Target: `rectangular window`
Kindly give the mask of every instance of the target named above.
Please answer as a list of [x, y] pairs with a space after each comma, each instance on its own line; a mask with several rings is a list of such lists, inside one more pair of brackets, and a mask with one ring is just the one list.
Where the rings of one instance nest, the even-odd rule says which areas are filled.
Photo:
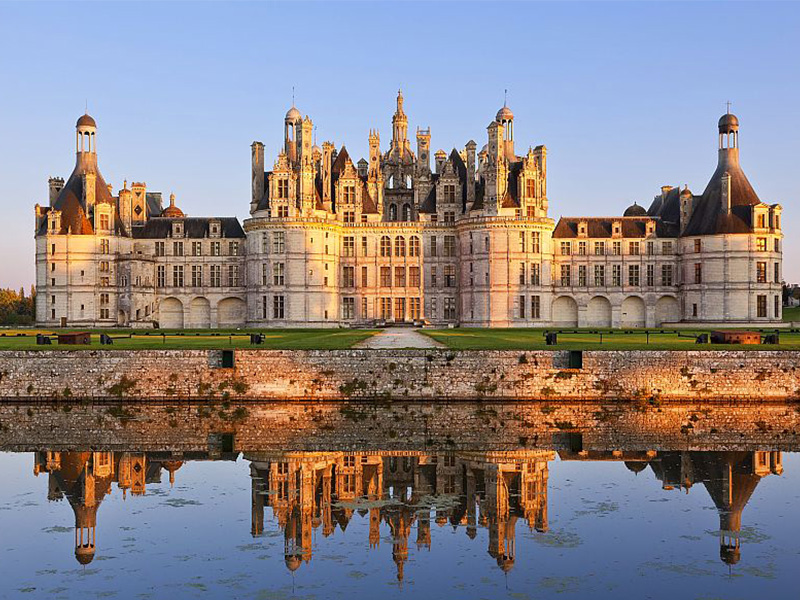
[[269, 265], [266, 263], [262, 263], [262, 285], [265, 286], [269, 285]]
[[288, 179], [279, 179], [277, 182], [277, 198], [282, 199], [288, 198]]
[[261, 309], [262, 315], [262, 319], [267, 319], [268, 317], [268, 297], [266, 296], [262, 296]]
[[519, 308], [519, 318], [521, 319], [525, 319], [526, 307], [526, 297], [522, 294], [519, 298], [518, 304]]
[[600, 287], [605, 286], [605, 265], [594, 265], [594, 285]]
[[239, 254], [239, 245], [238, 241], [229, 241], [229, 255], [231, 256], [235, 256]]
[[562, 286], [567, 286], [571, 285], [571, 265], [560, 265], [560, 281]]
[[532, 263], [530, 266], [530, 285], [535, 286], [541, 285], [541, 265], [538, 263]]
[[173, 255], [176, 256], [183, 256], [184, 254], [184, 249], [183, 242], [181, 241], [174, 241], [173, 244]]
[[702, 248], [702, 240], [700, 239], [695, 239], [694, 242], [694, 252], [697, 253], [701, 252]]
[[587, 242], [581, 240], [578, 244], [578, 254], [582, 256], [588, 255], [587, 254]]
[[571, 255], [571, 242], [569, 241], [562, 241], [560, 244], [560, 251], [561, 255], [567, 256]]
[[605, 254], [605, 242], [601, 241], [595, 241], [594, 244], [594, 255], [601, 256]]
[[392, 305], [391, 302], [392, 298], [381, 298], [380, 306], [380, 310], [381, 318], [385, 320], [391, 320], [391, 309]]
[[355, 236], [343, 236], [343, 246], [342, 257], [355, 257]]
[[173, 278], [172, 283], [173, 287], [183, 287], [184, 283], [184, 272], [183, 265], [173, 265]]
[[261, 236], [261, 252], [265, 254], [269, 253], [270, 244], [269, 243], [269, 235], [267, 232], [263, 232]]
[[368, 267], [366, 266], [362, 266], [361, 269], [361, 286], [365, 288], [368, 287]]
[[351, 266], [343, 266], [342, 269], [343, 280], [342, 283], [343, 287], [350, 288], [355, 287], [355, 267]]
[[655, 253], [655, 243], [651, 241], [647, 241], [646, 251], [647, 255], [654, 255]]
[[774, 250], [776, 253], [781, 251], [780, 248], [780, 240], [777, 238], [775, 238], [774, 241]]
[[391, 287], [391, 267], [386, 266], [382, 266], [380, 269], [380, 283], [381, 287]]
[[273, 319], [285, 319], [285, 297], [282, 295], [274, 295], [273, 298]]
[[456, 240], [455, 236], [444, 236], [444, 257], [452, 257], [456, 256]]
[[639, 265], [629, 265], [628, 282], [629, 286], [640, 286], [640, 269]]
[[664, 264], [666, 265], [662, 265], [661, 280], [661, 286], [673, 286], [673, 265], [669, 264]]
[[438, 248], [437, 247], [437, 240], [436, 236], [431, 236], [430, 239], [430, 255], [435, 258], [438, 254], [437, 253]]
[[531, 303], [530, 308], [530, 319], [541, 319], [541, 301], [540, 296], [536, 295], [532, 295], [530, 299]]
[[762, 318], [767, 318], [767, 295], [757, 295], [757, 317]]
[[363, 319], [367, 319], [368, 317], [368, 300], [366, 297], [362, 297], [361, 308], [361, 318]]
[[285, 232], [280, 231], [278, 232], [274, 232], [273, 237], [273, 253], [285, 253]]
[[637, 241], [633, 241], [629, 242], [629, 254], [632, 255], [639, 255], [640, 253], [640, 243]]
[[409, 287], [420, 287], [420, 268], [416, 266], [411, 266], [413, 267], [409, 267]]
[[221, 254], [221, 245], [219, 241], [213, 241], [215, 242], [211, 242], [211, 256], [220, 256]]
[[355, 187], [351, 185], [347, 185], [343, 187], [343, 203], [351, 204], [355, 202]]
[[202, 242], [196, 241], [192, 243], [192, 255], [195, 256], [201, 256], [202, 254]]
[[780, 296], [776, 295], [774, 297], [774, 316], [777, 320], [781, 317], [780, 310], [781, 305], [780, 300]]
[[519, 284], [522, 286], [526, 285], [526, 262], [525, 264], [524, 262], [519, 264]]
[[289, 210], [287, 205], [278, 205], [277, 208], [277, 217], [280, 218], [288, 218], [289, 214]]
[[354, 224], [355, 222], [355, 212], [353, 211], [345, 211], [343, 215], [343, 219], [345, 224]]
[[612, 251], [613, 255], [618, 256], [622, 254], [622, 242], [620, 241], [614, 241], [612, 247]]
[[455, 203], [455, 185], [444, 185], [444, 203], [448, 203], [451, 204]]
[[405, 321], [405, 298], [395, 298], [395, 312], [394, 317], [395, 321]]
[[579, 265], [578, 270], [578, 286], [587, 286], [587, 269], [586, 265]]
[[672, 242], [670, 242], [664, 241], [666, 242], [662, 242], [662, 254], [667, 255], [672, 254], [673, 250]]
[[165, 256], [165, 242], [161, 241], [159, 241], [155, 243], [155, 256]]
[[540, 253], [541, 249], [541, 233], [537, 231], [533, 231], [535, 232], [531, 232], [531, 252], [536, 253]]
[[420, 253], [420, 238], [416, 236], [411, 236], [409, 243], [409, 257], [419, 257]]
[[368, 244], [367, 237], [362, 235], [361, 240], [361, 252], [362, 256], [367, 256], [368, 254]]
[[228, 265], [228, 285], [231, 287], [236, 287], [240, 285], [239, 280], [239, 265]]
[[437, 317], [437, 299], [433, 297], [430, 301], [430, 315], [431, 319], [436, 319]]
[[110, 223], [109, 216], [110, 215], [105, 214], [101, 214], [99, 219], [100, 221], [100, 229], [104, 230], [108, 230], [110, 228], [109, 221]]
[[451, 211], [444, 211], [443, 216], [443, 222], [446, 223], [454, 223], [455, 219], [455, 212]]
[[192, 284], [191, 282], [192, 287], [202, 287], [203, 283], [202, 282], [202, 265], [192, 265], [191, 270], [191, 276]]
[[452, 297], [448, 297], [444, 299], [444, 318], [447, 320], [456, 320], [456, 299]]
[[437, 285], [437, 267], [432, 265], [431, 270], [431, 287], [436, 289]]
[[756, 262], [756, 278], [758, 283], [767, 283], [767, 262]]
[[646, 267], [646, 285], [651, 287], [655, 285], [655, 265], [649, 263]]
[[157, 287], [162, 288], [166, 286], [166, 271], [165, 265], [157, 265]]
[[694, 266], [694, 284], [698, 284], [702, 283], [702, 263], [695, 263]]
[[757, 238], [756, 243], [757, 251], [763, 252], [767, 251], [767, 239], [762, 237], [763, 238]]
[[522, 232], [519, 232], [519, 238], [520, 252], [524, 252], [523, 253], [527, 251], [526, 243], [527, 239], [526, 233], [524, 231], [520, 231]]
[[445, 287], [455, 287], [456, 283], [455, 265], [450, 264], [444, 266], [444, 283]]
[[775, 262], [777, 263], [774, 263], [774, 283], [781, 283], [780, 270], [780, 263]]
[[285, 285], [285, 263], [273, 263], [273, 285]]
[[416, 321], [421, 318], [421, 305], [420, 298], [411, 298], [409, 307], [410, 311], [409, 316], [411, 320]]
[[344, 297], [342, 303], [342, 318], [346, 320], [351, 320], [355, 318], [355, 298], [351, 297]]
[[210, 265], [210, 287], [221, 287], [221, 265]]

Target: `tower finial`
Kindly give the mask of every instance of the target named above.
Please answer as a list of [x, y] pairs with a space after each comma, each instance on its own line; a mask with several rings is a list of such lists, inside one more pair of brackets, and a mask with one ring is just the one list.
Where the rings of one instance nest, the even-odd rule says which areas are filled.
[[730, 109], [731, 103], [732, 102], [728, 101], [726, 103], [727, 110], [726, 108], [726, 113], [729, 114], [730, 114]]
[[295, 86], [292, 86], [292, 106], [295, 106]]
[[508, 88], [504, 89], [504, 107], [507, 107], [507, 89]]

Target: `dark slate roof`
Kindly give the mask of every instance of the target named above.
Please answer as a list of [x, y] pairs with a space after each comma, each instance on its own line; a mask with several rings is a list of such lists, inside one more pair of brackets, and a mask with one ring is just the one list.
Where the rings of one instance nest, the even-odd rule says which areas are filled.
[[652, 217], [659, 217], [663, 222], [678, 224], [680, 221], [680, 197], [681, 191], [677, 186], [668, 191], [665, 197], [659, 196], [655, 198], [653, 202], [647, 211], [647, 214]]
[[377, 214], [378, 212], [377, 206], [373, 198], [371, 197], [366, 180], [363, 181], [362, 200], [362, 213], [367, 214]]
[[190, 217], [179, 219], [164, 217], [155, 217], [148, 220], [144, 226], [133, 228], [133, 237], [137, 239], [165, 239], [171, 237], [172, 225], [173, 221], [180, 221], [184, 223], [185, 238], [198, 239], [209, 237], [210, 223], [213, 220], [219, 221], [221, 226], [221, 238], [244, 238], [245, 234], [237, 218], [233, 217]]
[[476, 184], [475, 195], [475, 200], [469, 210], [480, 210], [484, 209], [485, 183], [485, 179], [481, 176]]
[[[701, 197], [695, 203], [691, 218], [683, 233], [684, 236], [710, 235], [728, 233], [751, 233], [753, 228], [751, 207], [761, 202], [736, 160], [721, 160], [718, 166]], [[730, 191], [731, 212], [727, 214], [723, 212], [721, 200], [722, 178], [727, 171], [731, 178]]]
[[436, 186], [432, 185], [425, 199], [420, 205], [419, 211], [420, 213], [431, 214], [436, 213], [437, 209], [436, 200]]
[[509, 169], [506, 192], [503, 198], [502, 198], [500, 206], [504, 208], [518, 208], [521, 206], [518, 194], [518, 185], [519, 173], [523, 166], [523, 161], [509, 163]]
[[[585, 221], [587, 225], [587, 238], [612, 238], [613, 223], [618, 220], [621, 224], [621, 233], [623, 238], [644, 238], [646, 234], [646, 223], [654, 219], [647, 217], [631, 217], [613, 218], [603, 217], [585, 218], [561, 217], [553, 233], [553, 238], [578, 238], [578, 224]], [[659, 220], [655, 220], [656, 226], [656, 235], [660, 238], [678, 237], [676, 227], [663, 223]]]
[[265, 189], [264, 195], [259, 201], [256, 210], [265, 210], [269, 209], [270, 205], [270, 199], [269, 195], [270, 191], [269, 178], [272, 173], [271, 171], [267, 171], [264, 175]]
[[146, 192], [146, 200], [148, 215], [160, 215], [163, 209], [163, 205], [162, 196], [161, 192]]
[[634, 202], [634, 204], [630, 206], [624, 211], [623, 216], [626, 217], [633, 217], [648, 216], [647, 210], [643, 207]]

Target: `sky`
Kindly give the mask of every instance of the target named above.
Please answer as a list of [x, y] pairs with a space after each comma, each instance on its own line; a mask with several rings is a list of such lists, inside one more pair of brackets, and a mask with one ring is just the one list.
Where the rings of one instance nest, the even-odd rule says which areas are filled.
[[103, 177], [118, 190], [124, 180], [146, 182], [149, 190], [176, 194], [177, 203], [187, 214], [247, 217], [250, 195], [250, 143], [264, 141], [270, 166], [282, 144], [283, 118], [295, 95], [296, 106], [315, 121], [317, 140], [345, 144], [352, 157], [366, 155], [368, 129], [379, 128], [383, 151], [388, 147], [397, 90], [402, 86], [411, 139], [417, 126], [432, 128], [432, 149], [462, 148], [469, 139], [485, 144], [486, 128], [506, 98], [514, 113], [517, 151], [544, 143], [548, 149], [548, 197], [551, 217], [618, 215], [634, 201], [648, 206], [662, 185], [687, 185], [700, 195], [716, 166], [717, 121], [729, 102], [740, 119], [741, 164], [762, 201], [784, 205], [784, 276], [789, 281], [799, 281], [800, 219], [792, 195], [800, 116], [800, 4], [789, 2], [557, 2], [286, 2], [49, 3], [0, 1], [0, 113], [3, 119], [3, 142], [0, 146], [0, 200], [5, 228], [0, 238], [0, 287], [30, 286], [34, 278], [34, 204], [48, 204], [47, 177], [68, 177], [74, 165], [74, 124], [86, 107], [98, 123], [98, 160]]

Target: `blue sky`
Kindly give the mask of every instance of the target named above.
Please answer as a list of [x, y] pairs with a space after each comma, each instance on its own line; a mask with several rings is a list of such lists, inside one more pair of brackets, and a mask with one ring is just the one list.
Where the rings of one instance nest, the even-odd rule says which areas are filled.
[[791, 259], [800, 251], [800, 220], [791, 194], [800, 115], [800, 5], [795, 3], [457, 2], [197, 3], [1, 2], [0, 7], [0, 103], [4, 140], [0, 147], [0, 195], [6, 228], [0, 239], [0, 286], [28, 286], [33, 280], [33, 204], [47, 202], [47, 177], [68, 176], [74, 163], [73, 127], [86, 102], [97, 121], [100, 171], [117, 189], [125, 179], [146, 182], [150, 190], [174, 191], [179, 205], [190, 215], [248, 215], [250, 143], [263, 140], [271, 162], [281, 143], [283, 118], [295, 87], [297, 107], [316, 122], [318, 140], [345, 144], [353, 157], [366, 154], [368, 129], [379, 128], [384, 150], [389, 143], [396, 90], [403, 87], [412, 136], [416, 126], [431, 126], [433, 149], [461, 147], [470, 139], [485, 144], [486, 127], [503, 101], [504, 88], [516, 117], [517, 146], [547, 145], [550, 215], [617, 215], [634, 201], [648, 205], [662, 184], [683, 185], [701, 194], [716, 164], [716, 122], [729, 99], [741, 122], [741, 156], [744, 169], [763, 201], [785, 206], [785, 277], [800, 281], [800, 265]]

